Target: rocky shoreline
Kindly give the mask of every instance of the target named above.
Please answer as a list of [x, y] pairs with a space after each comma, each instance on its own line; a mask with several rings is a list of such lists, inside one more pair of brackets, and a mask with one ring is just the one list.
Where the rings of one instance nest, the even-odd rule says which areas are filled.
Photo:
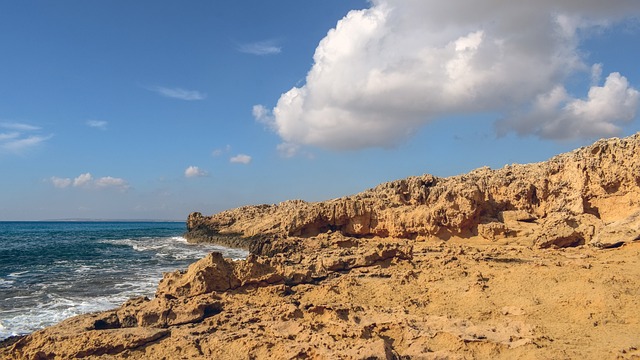
[[272, 205], [247, 206], [222, 212], [211, 216], [193, 213], [188, 216], [186, 238], [192, 242], [212, 242], [245, 248], [256, 254], [269, 255], [293, 250], [297, 241], [287, 241], [292, 238], [308, 238], [332, 231], [356, 238], [378, 237], [415, 240], [481, 237], [493, 241], [517, 242], [542, 247], [568, 247], [588, 244], [599, 247], [614, 247], [635, 239], [634, 228], [640, 220], [640, 134], [624, 139], [601, 140], [590, 146], [557, 156], [545, 162], [522, 165], [508, 165], [500, 169], [481, 168], [464, 175], [442, 178], [426, 175], [389, 182], [355, 195], [316, 203], [294, 200]]
[[191, 242], [209, 242], [248, 249], [253, 254], [243, 261], [229, 261], [214, 253], [191, 265], [188, 269], [165, 274], [153, 299], [134, 298], [115, 310], [73, 317], [59, 324], [0, 344], [0, 359], [56, 359], [79, 358], [124, 359], [378, 359], [556, 359], [560, 358], [611, 359], [640, 358], [640, 222], [640, 133], [625, 139], [608, 139], [537, 164], [511, 165], [495, 170], [484, 168], [446, 179], [427, 175], [389, 182], [355, 195], [316, 203], [295, 200], [273, 205], [248, 206], [207, 216], [195, 212], [188, 216], [186, 238]]

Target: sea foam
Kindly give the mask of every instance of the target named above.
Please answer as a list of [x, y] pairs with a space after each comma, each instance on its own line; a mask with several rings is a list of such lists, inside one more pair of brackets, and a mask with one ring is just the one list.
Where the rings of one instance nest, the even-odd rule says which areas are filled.
[[[3, 253], [0, 246], [0, 257], [14, 260], [0, 265], [0, 340], [13, 335], [24, 334], [48, 326], [75, 315], [115, 308], [131, 297], [142, 296], [153, 297], [158, 283], [164, 273], [184, 268], [213, 251], [221, 252], [223, 256], [234, 259], [246, 258], [248, 251], [207, 244], [190, 244], [182, 237], [174, 234], [183, 232], [182, 224], [106, 224], [50, 224], [45, 230], [38, 228], [39, 224], [33, 224], [38, 236], [29, 237], [22, 232], [17, 233], [15, 241], [24, 241], [20, 248], [21, 252]], [[49, 229], [52, 235], [48, 238], [41, 233]], [[33, 246], [29, 246], [28, 239], [33, 239]]]

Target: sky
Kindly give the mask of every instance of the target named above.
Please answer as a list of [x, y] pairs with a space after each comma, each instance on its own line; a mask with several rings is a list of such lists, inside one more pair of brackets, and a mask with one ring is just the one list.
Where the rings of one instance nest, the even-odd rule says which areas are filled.
[[184, 220], [192, 210], [208, 214], [249, 204], [272, 204], [291, 199], [318, 201], [354, 194], [384, 182], [427, 173], [443, 177], [465, 173], [479, 167], [502, 168], [505, 164], [538, 162], [605, 137], [624, 137], [640, 131], [640, 3], [636, 0], [522, 0], [518, 1], [358, 0], [191, 1], [145, 0], [137, 1], [27, 0], [0, 2], [0, 220], [135, 219]]

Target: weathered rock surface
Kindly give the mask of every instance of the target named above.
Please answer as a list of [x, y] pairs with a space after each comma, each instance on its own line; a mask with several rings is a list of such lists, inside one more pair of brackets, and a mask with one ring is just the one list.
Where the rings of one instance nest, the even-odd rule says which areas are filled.
[[[517, 238], [542, 246], [572, 246], [591, 243], [605, 225], [628, 218], [640, 208], [640, 133], [628, 138], [601, 140], [590, 146], [557, 156], [546, 162], [523, 165], [509, 165], [497, 170], [482, 168], [464, 175], [442, 178], [426, 175], [386, 183], [356, 195], [317, 203], [309, 203], [298, 200], [272, 205], [248, 206], [223, 212], [210, 216], [194, 213], [189, 216], [187, 238], [191, 241], [209, 241], [247, 248], [255, 253], [271, 254], [292, 249], [292, 245], [281, 240], [290, 237], [311, 237], [330, 231], [337, 231], [347, 236], [362, 237], [378, 236], [408, 239], [481, 236], [491, 240]], [[557, 227], [560, 231], [548, 231]]]
[[291, 201], [276, 205], [249, 206], [210, 216], [194, 213], [187, 218], [191, 241], [212, 241], [250, 249], [253, 254], [243, 261], [231, 261], [214, 252], [184, 270], [164, 274], [153, 299], [139, 296], [110, 311], [78, 316], [32, 334], [0, 343], [0, 359], [484, 359], [640, 359], [640, 240], [640, 134], [629, 138], [606, 140], [538, 164], [508, 166], [498, 170], [480, 169], [466, 175], [443, 179], [427, 175], [384, 184], [354, 196], [318, 203]]
[[480, 240], [421, 241], [410, 244], [403, 240], [349, 238], [335, 233], [316, 238], [302, 253], [267, 257], [252, 256], [246, 260], [233, 262], [214, 254], [195, 263], [185, 271], [165, 274], [154, 299], [136, 298], [111, 311], [74, 317], [55, 326], [38, 331], [0, 349], [1, 359], [65, 359], [78, 358], [125, 359], [527, 359], [582, 358], [586, 359], [633, 358], [640, 356], [640, 313], [640, 242], [633, 242], [611, 250], [582, 246], [558, 250], [502, 245]]
[[591, 241], [591, 245], [602, 248], [610, 248], [619, 246], [625, 243], [637, 240], [640, 240], [640, 211], [639, 211], [624, 219], [607, 224], [600, 229]]

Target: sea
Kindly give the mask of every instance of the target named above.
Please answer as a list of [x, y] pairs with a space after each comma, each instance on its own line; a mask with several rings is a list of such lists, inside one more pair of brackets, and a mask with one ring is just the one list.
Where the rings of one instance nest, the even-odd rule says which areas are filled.
[[61, 321], [71, 316], [110, 309], [120, 305], [131, 297], [144, 296], [152, 298], [163, 273], [182, 269], [211, 252], [216, 251], [231, 259], [241, 259], [249, 255], [247, 251], [208, 244], [189, 244], [182, 236], [186, 230], [185, 222], [0, 222], [0, 340], [16, 335], [26, 334]]

